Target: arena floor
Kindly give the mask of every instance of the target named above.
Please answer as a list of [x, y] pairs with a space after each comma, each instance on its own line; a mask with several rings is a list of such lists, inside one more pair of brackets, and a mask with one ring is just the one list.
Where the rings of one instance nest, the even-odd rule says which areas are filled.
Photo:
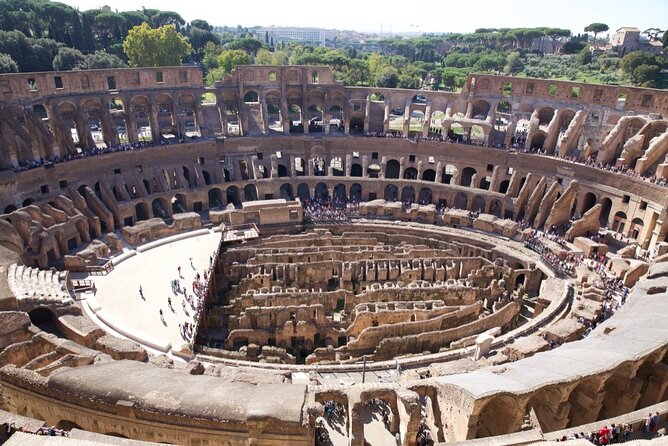
[[[100, 309], [93, 314], [90, 295], [83, 297], [90, 302], [83, 301], [82, 305], [95, 321], [110, 332], [133, 340], [154, 351], [162, 353], [171, 353], [151, 346], [158, 341], [164, 345], [171, 344], [171, 350], [179, 350], [187, 341], [181, 334], [178, 324], [193, 323], [195, 311], [185, 300], [182, 293], [175, 294], [172, 290], [171, 281], [179, 279], [181, 289], [185, 286], [189, 295], [193, 295], [192, 283], [198, 271], [201, 275], [209, 265], [210, 257], [219, 245], [221, 234], [210, 229], [208, 233], [170, 242], [136, 254], [117, 265], [111, 273], [105, 276], [93, 275], [88, 276], [77, 275], [77, 279], [85, 278], [94, 282], [96, 289], [94, 301]], [[173, 311], [169, 308], [167, 300], [171, 296]], [[160, 317], [159, 310], [163, 311], [164, 323]], [[141, 285], [144, 298], [138, 293]], [[181, 267], [181, 277], [179, 277], [178, 267]]]

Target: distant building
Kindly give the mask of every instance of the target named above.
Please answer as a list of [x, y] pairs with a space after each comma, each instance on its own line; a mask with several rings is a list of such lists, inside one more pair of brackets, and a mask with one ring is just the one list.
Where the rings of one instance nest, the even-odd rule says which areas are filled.
[[271, 44], [272, 38], [274, 43], [283, 42], [292, 42], [309, 43], [319, 45], [327, 45], [327, 41], [331, 41], [334, 35], [334, 31], [318, 28], [283, 27], [273, 27], [261, 27], [254, 30], [254, 34], [264, 42], [266, 38]]
[[614, 50], [621, 56], [634, 51], [645, 51], [657, 55], [662, 54], [662, 43], [659, 41], [653, 41], [641, 36], [641, 31], [635, 27], [621, 27], [612, 35], [610, 47]]

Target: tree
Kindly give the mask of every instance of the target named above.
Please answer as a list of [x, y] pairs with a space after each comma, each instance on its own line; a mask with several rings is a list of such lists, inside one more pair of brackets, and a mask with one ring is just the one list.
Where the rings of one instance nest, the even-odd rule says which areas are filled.
[[398, 71], [396, 68], [388, 66], [384, 68], [379, 74], [375, 82], [377, 87], [396, 88], [398, 84], [399, 80]]
[[234, 50], [226, 50], [222, 51], [218, 58], [218, 65], [222, 72], [226, 75], [230, 74], [234, 67], [241, 65], [247, 65], [251, 63], [251, 58], [249, 54], [242, 50], [236, 49]]
[[180, 65], [184, 57], [191, 53], [192, 48], [183, 35], [177, 32], [173, 25], [166, 25], [156, 29], [151, 29], [145, 21], [142, 25], [130, 29], [127, 36], [123, 42], [123, 49], [128, 58], [130, 65], [134, 67], [145, 67], [168, 66]]
[[644, 87], [655, 87], [656, 83], [661, 71], [660, 67], [656, 65], [652, 65], [642, 64], [635, 68], [633, 72], [632, 77], [633, 82]]
[[13, 60], [11, 56], [5, 53], [0, 53], [0, 73], [15, 73], [19, 71], [18, 64]]
[[190, 26], [192, 27], [201, 29], [207, 31], [213, 31], [213, 26], [210, 25], [207, 21], [199, 19], [195, 19], [190, 22]]
[[589, 48], [585, 47], [578, 52], [576, 56], [576, 60], [578, 64], [582, 66], [588, 64], [592, 62], [592, 54]]
[[629, 76], [634, 84], [653, 84], [660, 72], [661, 65], [657, 58], [651, 54], [643, 51], [634, 51], [623, 57], [620, 64], [621, 69]]
[[52, 64], [54, 70], [61, 71], [66, 71], [76, 69], [85, 69], [85, 56], [79, 50], [67, 47], [63, 47], [59, 49], [57, 54], [54, 58]]
[[263, 42], [256, 38], [249, 35], [248, 36], [242, 37], [235, 40], [226, 45], [226, 48], [230, 50], [242, 50], [252, 56], [254, 56], [259, 50], [265, 46]]
[[99, 50], [95, 52], [85, 56], [85, 65], [87, 69], [98, 69], [121, 68], [128, 67], [123, 60], [114, 54], [110, 54], [103, 50]]
[[509, 53], [506, 59], [506, 63], [504, 67], [504, 74], [514, 74], [518, 72], [523, 70], [524, 66], [520, 56], [520, 52], [514, 51]]
[[591, 23], [591, 24], [585, 27], [584, 30], [586, 32], [592, 32], [594, 35], [593, 42], [595, 45], [596, 41], [597, 35], [602, 32], [608, 31], [609, 29], [608, 25], [603, 23]]

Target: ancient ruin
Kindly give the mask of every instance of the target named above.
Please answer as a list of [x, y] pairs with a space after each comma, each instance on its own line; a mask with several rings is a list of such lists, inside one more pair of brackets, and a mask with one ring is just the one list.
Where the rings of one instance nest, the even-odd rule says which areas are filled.
[[[36, 432], [43, 423], [70, 433], [70, 439], [105, 444], [111, 437], [183, 445], [297, 445], [430, 444], [489, 438], [497, 444], [526, 444], [599, 429], [601, 423], [627, 423], [640, 433], [646, 412], [668, 415], [668, 334], [664, 323], [668, 270], [668, 91], [472, 74], [461, 93], [342, 86], [325, 66], [241, 66], [226, 80], [206, 88], [196, 66], [0, 75], [0, 287], [2, 418]], [[156, 298], [158, 283], [168, 289], [174, 294]]]

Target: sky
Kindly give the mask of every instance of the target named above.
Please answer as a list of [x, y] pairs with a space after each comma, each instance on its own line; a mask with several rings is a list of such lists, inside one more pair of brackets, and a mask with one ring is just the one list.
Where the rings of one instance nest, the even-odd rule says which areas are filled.
[[146, 8], [176, 11], [187, 21], [203, 19], [215, 26], [292, 26], [313, 27], [378, 33], [382, 30], [384, 34], [403, 32], [434, 33], [457, 32], [471, 32], [478, 28], [505, 28], [546, 26], [570, 29], [575, 34], [582, 32], [585, 26], [593, 22], [607, 23], [611, 32], [623, 26], [636, 26], [642, 31], [649, 28], [668, 29], [668, 0], [532, 0], [480, 0], [474, 1], [422, 0], [337, 0], [333, 1], [281, 2], [274, 0], [227, 1], [139, 0], [76, 0], [59, 0], [81, 10], [94, 9], [106, 5], [118, 11]]

